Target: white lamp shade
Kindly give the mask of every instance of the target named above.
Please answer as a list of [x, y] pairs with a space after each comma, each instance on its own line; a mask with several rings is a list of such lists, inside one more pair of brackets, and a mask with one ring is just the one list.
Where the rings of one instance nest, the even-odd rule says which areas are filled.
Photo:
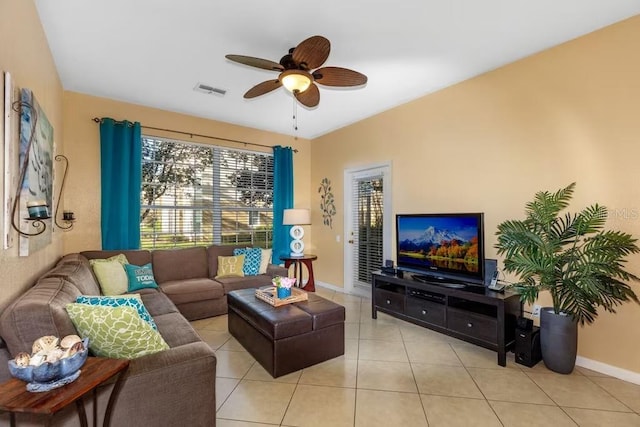
[[283, 216], [283, 225], [307, 225], [311, 224], [310, 217], [310, 209], [285, 209]]

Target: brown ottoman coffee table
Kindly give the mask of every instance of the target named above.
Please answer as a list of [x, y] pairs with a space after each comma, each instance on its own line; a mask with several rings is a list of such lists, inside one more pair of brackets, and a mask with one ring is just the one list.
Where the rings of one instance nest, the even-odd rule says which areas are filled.
[[312, 293], [308, 293], [308, 301], [301, 302], [275, 307], [256, 298], [254, 289], [244, 289], [228, 292], [228, 327], [230, 332], [274, 378], [299, 370], [344, 354], [344, 331], [345, 311], [344, 307]]

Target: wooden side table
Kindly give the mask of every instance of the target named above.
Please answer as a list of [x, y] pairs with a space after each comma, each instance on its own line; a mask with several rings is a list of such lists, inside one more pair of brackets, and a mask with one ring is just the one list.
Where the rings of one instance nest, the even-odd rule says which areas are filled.
[[73, 382], [62, 387], [46, 392], [30, 392], [26, 390], [26, 385], [23, 381], [13, 378], [0, 385], [0, 411], [10, 412], [10, 422], [12, 427], [16, 426], [15, 413], [26, 413], [47, 415], [46, 425], [50, 424], [52, 416], [70, 404], [75, 402], [82, 427], [88, 426], [87, 419], [82, 397], [93, 391], [93, 425], [97, 427], [97, 388], [106, 381], [118, 374], [118, 377], [111, 392], [105, 413], [103, 426], [109, 427], [112, 409], [123, 384], [124, 375], [129, 366], [129, 360], [89, 357], [82, 367], [80, 376]]
[[[315, 285], [313, 271], [312, 262], [317, 259], [317, 255], [305, 254], [303, 256], [297, 257], [293, 257], [281, 256], [280, 258], [284, 263], [285, 268], [289, 268], [293, 264], [295, 265], [294, 270], [294, 276], [298, 282], [298, 286], [304, 290], [310, 292], [315, 292]], [[308, 282], [304, 287], [302, 286], [303, 270], [303, 264], [308, 269]]]

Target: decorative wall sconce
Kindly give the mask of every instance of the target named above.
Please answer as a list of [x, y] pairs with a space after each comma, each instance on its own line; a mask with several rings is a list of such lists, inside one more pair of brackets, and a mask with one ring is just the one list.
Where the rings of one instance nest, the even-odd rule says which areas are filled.
[[[29, 103], [22, 101], [17, 101], [12, 104], [12, 109], [20, 114], [20, 108], [29, 108], [31, 111], [31, 132], [20, 168], [20, 173], [11, 212], [11, 226], [21, 235], [27, 237], [36, 236], [42, 234], [46, 229], [47, 225], [44, 221], [51, 218], [48, 207], [45, 200], [31, 200], [26, 204], [29, 217], [23, 219], [30, 222], [35, 231], [31, 233], [21, 230], [19, 225], [16, 224], [16, 213], [20, 205], [21, 191], [29, 165], [29, 156], [35, 134], [38, 117], [36, 109]], [[73, 213], [65, 211], [63, 214], [62, 224], [58, 223], [58, 213], [60, 201], [63, 194], [68, 168], [68, 158], [63, 155], [55, 155], [55, 161], [64, 161], [64, 170], [63, 177], [53, 217], [55, 225], [64, 230], [68, 230], [72, 228], [75, 220]]]
[[57, 227], [63, 230], [69, 230], [73, 227], [75, 219], [74, 212], [67, 210], [63, 211], [62, 218], [63, 225], [58, 222], [58, 217], [60, 201], [61, 201], [66, 181], [67, 174], [69, 166], [69, 161], [67, 157], [63, 155], [56, 155], [55, 158], [56, 161], [64, 161], [64, 169], [63, 176], [59, 193], [56, 204], [56, 207], [54, 215], [54, 222]]

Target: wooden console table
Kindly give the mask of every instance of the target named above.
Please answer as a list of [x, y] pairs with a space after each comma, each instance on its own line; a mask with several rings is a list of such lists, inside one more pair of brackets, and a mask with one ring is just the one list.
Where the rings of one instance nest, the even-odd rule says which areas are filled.
[[118, 374], [118, 377], [111, 392], [105, 413], [103, 426], [108, 427], [113, 407], [123, 383], [124, 375], [129, 366], [129, 360], [89, 357], [82, 367], [80, 376], [73, 382], [62, 387], [46, 392], [30, 392], [26, 390], [26, 382], [13, 378], [0, 385], [0, 411], [10, 412], [10, 423], [12, 427], [16, 426], [15, 413], [27, 413], [43, 415], [47, 417], [45, 425], [49, 426], [52, 416], [75, 401], [81, 426], [87, 427], [87, 418], [82, 398], [89, 393], [93, 392], [93, 423], [94, 427], [98, 425], [97, 418], [97, 388], [106, 381]]
[[[297, 257], [291, 257], [281, 256], [280, 258], [284, 263], [285, 268], [289, 268], [293, 264], [295, 265], [294, 270], [294, 276], [298, 281], [298, 286], [308, 292], [315, 292], [315, 285], [313, 271], [312, 262], [317, 259], [317, 255], [305, 254], [303, 256]], [[303, 270], [302, 265], [305, 265], [308, 271], [308, 282], [302, 287]]]
[[498, 352], [498, 365], [506, 367], [506, 352], [515, 346], [516, 318], [522, 314], [522, 305], [518, 294], [508, 291], [504, 293], [494, 292], [482, 286], [466, 285], [459, 288], [448, 287], [443, 284], [426, 283], [413, 279], [412, 275], [407, 273], [402, 277], [374, 272], [372, 276], [372, 316], [375, 320], [378, 311]]

